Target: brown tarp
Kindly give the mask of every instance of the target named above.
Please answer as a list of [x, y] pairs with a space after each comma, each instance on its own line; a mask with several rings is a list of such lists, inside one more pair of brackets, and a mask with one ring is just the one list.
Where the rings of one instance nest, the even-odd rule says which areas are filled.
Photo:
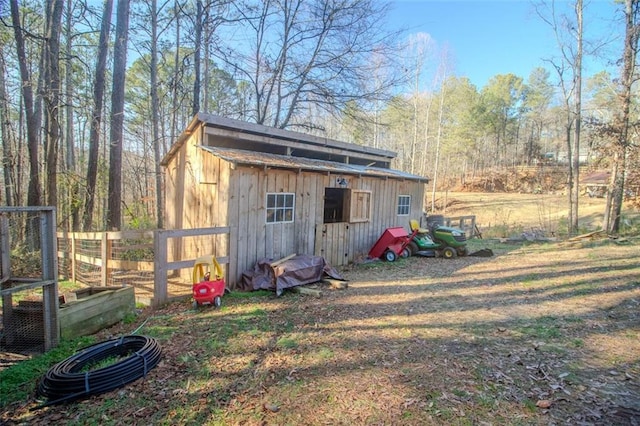
[[274, 263], [274, 259], [262, 259], [258, 261], [253, 270], [249, 270], [244, 272], [238, 289], [242, 291], [267, 290], [275, 290], [277, 295], [281, 295], [283, 290], [289, 288], [312, 283], [320, 281], [325, 275], [338, 280], [343, 280], [342, 276], [330, 265], [326, 261], [323, 257], [307, 255], [298, 255], [275, 265], [275, 267], [270, 264]]

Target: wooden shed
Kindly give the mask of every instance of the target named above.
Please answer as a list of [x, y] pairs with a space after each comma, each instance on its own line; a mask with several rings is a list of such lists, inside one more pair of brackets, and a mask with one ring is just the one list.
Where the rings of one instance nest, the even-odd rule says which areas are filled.
[[228, 284], [233, 287], [244, 271], [252, 268], [258, 260], [265, 258], [278, 259], [294, 253], [322, 256], [333, 266], [340, 266], [366, 256], [371, 247], [386, 228], [396, 226], [408, 227], [410, 218], [419, 218], [422, 213], [426, 178], [391, 169], [391, 163], [397, 154], [393, 152], [206, 114], [198, 114], [179, 138], [162, 161], [165, 171], [165, 228], [170, 229], [229, 227], [229, 232], [223, 239], [205, 243], [200, 242], [198, 247], [176, 246], [175, 250], [199, 255], [225, 253], [229, 256], [226, 271]]

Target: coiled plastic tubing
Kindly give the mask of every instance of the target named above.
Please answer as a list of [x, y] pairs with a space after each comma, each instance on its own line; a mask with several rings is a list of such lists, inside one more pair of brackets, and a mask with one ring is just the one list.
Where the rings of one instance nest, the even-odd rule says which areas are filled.
[[[135, 335], [126, 335], [89, 346], [55, 365], [41, 378], [37, 390], [38, 394], [49, 399], [42, 407], [72, 401], [107, 392], [116, 389], [147, 375], [147, 373], [157, 365], [160, 360], [162, 352], [157, 340], [151, 337]], [[112, 364], [92, 371], [90, 368], [113, 357], [124, 358]]]

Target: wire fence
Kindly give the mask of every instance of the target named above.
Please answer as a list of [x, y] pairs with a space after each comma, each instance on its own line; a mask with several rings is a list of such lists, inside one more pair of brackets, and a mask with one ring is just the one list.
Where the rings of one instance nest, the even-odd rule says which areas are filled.
[[[55, 232], [55, 209], [45, 207], [45, 215], [32, 208], [0, 208], [1, 283], [0, 316], [0, 352], [23, 353], [43, 352], [55, 346], [60, 338], [60, 312], [67, 298], [88, 289], [133, 287], [136, 300], [145, 304], [160, 305], [174, 298], [189, 297], [192, 289], [191, 274], [195, 259], [207, 255], [215, 256], [227, 275], [229, 227], [180, 230], [169, 230], [80, 233]], [[58, 279], [62, 282], [59, 290]]]
[[0, 212], [0, 250], [1, 254], [0, 271], [0, 348], [20, 353], [42, 352], [56, 346], [59, 339], [59, 331], [57, 318], [58, 306], [56, 273], [55, 209], [51, 208], [21, 208], [1, 207]]

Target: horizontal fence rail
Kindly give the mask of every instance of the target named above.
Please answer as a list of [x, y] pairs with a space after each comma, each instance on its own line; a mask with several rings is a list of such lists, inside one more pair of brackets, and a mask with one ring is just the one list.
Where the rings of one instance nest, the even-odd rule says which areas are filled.
[[476, 225], [476, 215], [468, 215], [470, 216], [446, 217], [444, 219], [444, 225], [447, 226], [457, 228], [464, 231], [467, 238], [482, 237]]

